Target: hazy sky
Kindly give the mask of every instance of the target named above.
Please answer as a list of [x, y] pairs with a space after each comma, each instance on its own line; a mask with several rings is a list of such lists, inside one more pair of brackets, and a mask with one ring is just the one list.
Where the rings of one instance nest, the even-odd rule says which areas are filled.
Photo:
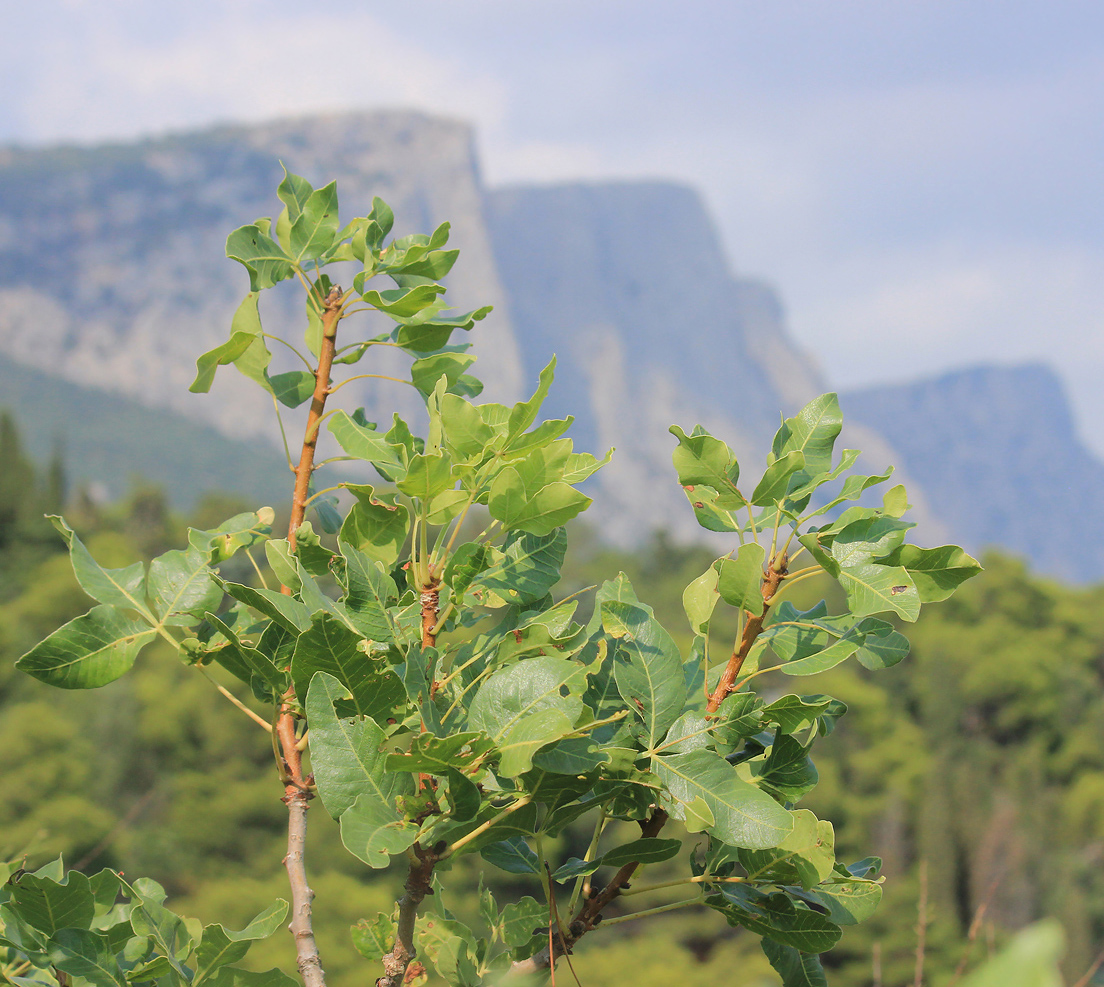
[[736, 271], [770, 280], [781, 291], [794, 335], [819, 361], [831, 385], [840, 387], [908, 378], [983, 361], [1046, 360], [1060, 370], [1073, 395], [1086, 439], [1104, 453], [1104, 172], [1104, 3], [1057, 0], [711, 0], [412, 0], [293, 3], [282, 0], [195, 0], [183, 5], [123, 0], [2, 0], [0, 140], [31, 143], [123, 137], [212, 123], [328, 109], [413, 106], [469, 119], [477, 126], [483, 170], [490, 183], [643, 176], [689, 181], [709, 200]]

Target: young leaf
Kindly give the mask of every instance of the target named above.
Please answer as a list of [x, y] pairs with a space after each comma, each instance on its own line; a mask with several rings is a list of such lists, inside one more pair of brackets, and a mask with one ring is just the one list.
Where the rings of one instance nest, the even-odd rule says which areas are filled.
[[775, 436], [772, 445], [772, 455], [776, 461], [793, 451], [800, 451], [804, 457], [804, 468], [812, 475], [823, 473], [831, 470], [834, 443], [842, 428], [842, 417], [836, 393], [828, 393], [813, 399], [793, 417], [785, 420]]
[[254, 223], [239, 228], [230, 234], [226, 243], [226, 256], [244, 265], [249, 273], [251, 291], [256, 292], [273, 286], [279, 282], [293, 276], [294, 267], [291, 259], [279, 244], [266, 234]]
[[385, 566], [392, 566], [398, 559], [409, 532], [409, 511], [401, 504], [391, 502], [394, 495], [377, 497], [372, 485], [346, 484], [346, 488], [358, 499], [347, 516], [340, 532], [340, 541]]
[[717, 589], [722, 599], [731, 605], [742, 609], [755, 616], [763, 614], [764, 602], [761, 589], [765, 556], [765, 549], [757, 543], [750, 542], [740, 546], [736, 559], [725, 559], [716, 564], [719, 576]]

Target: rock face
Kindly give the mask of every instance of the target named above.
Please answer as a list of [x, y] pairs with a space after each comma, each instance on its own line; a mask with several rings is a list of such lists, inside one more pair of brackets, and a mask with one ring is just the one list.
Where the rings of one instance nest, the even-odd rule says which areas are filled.
[[[577, 416], [572, 433], [579, 447], [600, 453], [617, 446], [615, 462], [590, 482], [595, 520], [606, 539], [631, 544], [659, 527], [685, 539], [701, 535], [671, 471], [669, 424], [702, 425], [731, 444], [749, 475], [760, 467], [781, 413], [789, 414], [825, 388], [816, 369], [788, 338], [778, 298], [766, 285], [733, 276], [704, 205], [692, 190], [668, 183], [625, 182], [485, 190], [480, 179], [470, 131], [463, 123], [398, 112], [322, 116], [249, 127], [225, 127], [128, 144], [84, 148], [0, 149], [0, 355], [15, 363], [1, 380], [0, 406], [15, 404], [19, 419], [44, 418], [77, 459], [94, 444], [86, 431], [98, 415], [95, 388], [161, 411], [163, 418], [103, 417], [103, 427], [134, 431], [134, 469], [172, 485], [171, 464], [143, 460], [149, 430], [168, 433], [173, 412], [239, 439], [258, 435], [279, 443], [268, 396], [225, 373], [216, 381], [217, 401], [188, 394], [196, 355], [225, 340], [232, 311], [248, 287], [244, 270], [223, 256], [228, 231], [274, 211], [281, 161], [317, 185], [335, 178], [346, 214], [366, 213], [375, 194], [396, 211], [396, 233], [427, 232], [448, 219], [462, 259], [449, 280], [449, 300], [460, 310], [491, 303], [497, 310], [471, 334], [487, 399], [509, 402], [532, 391], [538, 371], [556, 354], [558, 376], [545, 410], [548, 417]], [[935, 544], [953, 535], [974, 546], [998, 541], [1063, 574], [1073, 558], [1082, 578], [1104, 574], [1097, 520], [1073, 526], [1053, 506], [1095, 502], [1103, 468], [1077, 442], [1055, 379], [1039, 367], [1014, 371], [974, 371], [924, 384], [849, 394], [842, 445], [865, 449], [868, 472], [893, 461], [919, 512], [923, 539]], [[348, 388], [349, 403], [384, 421], [390, 408], [418, 419], [420, 402], [412, 392], [383, 381], [358, 381]], [[56, 389], [26, 384], [16, 365], [81, 385], [81, 433], [35, 410], [59, 404]], [[291, 282], [266, 296], [265, 327], [295, 337], [304, 321], [302, 294]], [[225, 473], [195, 480], [199, 462], [178, 464], [189, 490], [227, 484]], [[275, 369], [291, 369], [293, 355], [277, 352]], [[367, 369], [389, 373], [386, 359]], [[74, 475], [95, 474], [74, 461]]]
[[1038, 568], [1072, 583], [1104, 578], [1104, 466], [1079, 440], [1066, 396], [1057, 375], [1045, 365], [1033, 364], [1013, 367], [978, 367], [910, 384], [861, 390], [840, 395], [844, 413], [882, 431], [927, 492], [933, 510], [968, 548], [1000, 546], [1026, 556]]
[[[463, 249], [463, 263], [452, 282], [449, 299], [459, 308], [495, 303], [500, 309], [480, 326], [483, 371], [492, 397], [513, 400], [520, 392], [520, 356], [504, 307], [482, 213], [482, 195], [469, 130], [464, 124], [407, 113], [378, 113], [315, 117], [246, 128], [227, 127], [125, 145], [0, 151], [0, 353], [73, 381], [121, 393], [153, 406], [166, 406], [235, 434], [276, 436], [270, 401], [256, 389], [218, 383], [220, 401], [203, 400], [187, 392], [197, 355], [225, 339], [233, 309], [249, 287], [244, 270], [223, 256], [228, 231], [273, 211], [282, 162], [317, 185], [335, 178], [348, 215], [368, 212], [373, 194], [383, 197], [395, 209], [397, 230], [427, 233], [446, 218], [453, 223], [453, 242]], [[277, 330], [302, 324], [302, 297], [289, 283], [262, 315]], [[364, 387], [358, 397], [371, 410], [378, 395]]]
[[487, 218], [529, 378], [555, 355], [558, 381], [545, 406], [550, 417], [577, 416], [572, 432], [579, 446], [597, 453], [616, 446], [614, 462], [599, 474], [596, 493], [605, 535], [626, 542], [651, 528], [666, 527], [687, 535], [697, 526], [671, 473], [669, 424], [680, 423], [688, 430], [698, 423], [727, 440], [742, 461], [763, 456], [778, 425], [780, 410], [792, 411], [822, 390], [817, 370], [789, 342], [775, 295], [764, 285], [732, 277], [713, 225], [695, 192], [673, 184], [635, 182], [504, 189], [487, 194]]

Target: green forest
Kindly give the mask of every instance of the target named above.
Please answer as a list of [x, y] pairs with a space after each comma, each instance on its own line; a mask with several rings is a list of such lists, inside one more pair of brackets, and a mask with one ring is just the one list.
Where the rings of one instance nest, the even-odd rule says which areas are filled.
[[[909, 634], [914, 647], [908, 660], [875, 676], [852, 663], [807, 681], [806, 692], [845, 696], [850, 712], [818, 758], [821, 783], [804, 804], [835, 823], [840, 857], [875, 852], [884, 859], [885, 899], [874, 919], [851, 929], [824, 961], [831, 983], [844, 987], [913, 984], [918, 936], [923, 940], [926, 984], [949, 984], [963, 958], [982, 959], [1017, 929], [1041, 917], [1056, 917], [1066, 932], [1066, 979], [1073, 984], [1089, 968], [1104, 933], [1104, 687], [1104, 587], [1076, 588], [1033, 576], [1014, 558], [986, 554], [985, 572], [940, 606], [927, 609]], [[259, 507], [224, 495], [207, 495], [184, 518], [172, 510], [164, 490], [136, 485], [124, 501], [105, 507], [66, 489], [64, 463], [34, 464], [22, 449], [15, 421], [5, 414], [0, 423], [0, 675], [0, 747], [5, 753], [5, 797], [0, 803], [0, 861], [26, 853], [29, 867], [64, 854], [67, 864], [90, 874], [104, 867], [151, 876], [165, 886], [177, 911], [211, 921], [242, 922], [285, 892], [282, 868], [287, 817], [272, 779], [271, 750], [263, 734], [206, 680], [213, 676], [245, 702], [248, 695], [217, 667], [196, 668], [146, 655], [133, 674], [92, 692], [58, 692], [13, 669], [15, 659], [51, 630], [88, 608], [72, 575], [63, 542], [42, 518], [62, 507], [95, 556], [110, 566], [153, 555], [184, 542], [186, 523], [206, 528], [235, 511]], [[685, 910], [619, 926], [580, 947], [574, 965], [582, 984], [660, 987], [695, 969], [706, 984], [741, 970], [741, 984], [778, 984], [753, 937], [727, 927], [716, 914]], [[310, 863], [319, 938], [326, 969], [338, 987], [363, 983], [364, 967], [348, 930], [363, 916], [391, 906], [393, 890], [386, 876], [364, 869], [340, 850], [332, 821], [318, 810], [312, 815]], [[621, 569], [671, 632], [691, 638], [680, 603], [681, 588], [712, 562], [710, 549], [678, 546], [659, 532], [632, 554], [604, 547], [597, 532], [577, 524], [557, 597], [579, 592], [587, 610], [587, 588]], [[461, 915], [478, 912], [479, 861], [462, 857], [450, 878], [449, 908]], [[295, 969], [291, 939], [278, 935], [253, 950], [250, 966]], [[584, 851], [589, 834], [567, 830], [554, 851], [563, 858]], [[809, 606], [832, 589], [810, 581], [794, 602]], [[503, 873], [492, 886], [500, 902], [521, 893]], [[656, 890], [632, 904], [634, 910], [667, 900]], [[247, 563], [233, 578], [252, 579]], [[663, 863], [648, 878], [662, 883]]]

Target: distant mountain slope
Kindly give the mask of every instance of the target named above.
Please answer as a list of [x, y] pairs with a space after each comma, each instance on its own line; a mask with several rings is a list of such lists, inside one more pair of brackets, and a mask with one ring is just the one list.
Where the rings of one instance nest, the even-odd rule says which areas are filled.
[[257, 506], [282, 503], [288, 497], [290, 475], [281, 454], [266, 444], [250, 445], [228, 439], [214, 429], [167, 410], [152, 409], [126, 397], [84, 387], [38, 372], [0, 356], [0, 406], [14, 413], [24, 442], [33, 459], [44, 463], [58, 442], [62, 447], [67, 474], [72, 486], [88, 485], [101, 494], [115, 499], [126, 493], [132, 479], [138, 476], [163, 488], [173, 506], [186, 510], [206, 491], [236, 492], [255, 501]]
[[[478, 328], [480, 367], [495, 399], [517, 399], [521, 389], [520, 363], [482, 217], [482, 194], [468, 125], [408, 111], [320, 116], [245, 127], [226, 126], [123, 144], [90, 147], [0, 148], [0, 353], [78, 382], [129, 395], [147, 405], [170, 407], [236, 435], [255, 434], [279, 442], [267, 396], [255, 388], [217, 384], [220, 400], [200, 399], [187, 392], [197, 355], [226, 339], [231, 315], [249, 287], [244, 269], [224, 256], [226, 235], [238, 226], [280, 211], [275, 192], [283, 163], [318, 185], [337, 179], [343, 216], [365, 215], [375, 194], [384, 197], [396, 212], [396, 235], [429, 231], [447, 219], [464, 257], [450, 280], [449, 302], [464, 309], [494, 303], [499, 309]], [[288, 283], [266, 294], [263, 310], [267, 328], [302, 338], [304, 300], [296, 285]], [[358, 382], [348, 390], [373, 413], [377, 399], [392, 405], [396, 395]]]
[[597, 453], [615, 445], [615, 462], [599, 475], [597, 496], [606, 534], [627, 542], [656, 526], [692, 534], [695, 523], [671, 471], [669, 424], [678, 423], [689, 429], [699, 422], [728, 440], [742, 461], [763, 455], [778, 424], [780, 411], [791, 412], [822, 389], [817, 371], [788, 338], [777, 299], [767, 286], [734, 278], [702, 199], [690, 188], [663, 182], [605, 182], [488, 191], [486, 213], [496, 259], [530, 379], [554, 354], [558, 357], [557, 382], [544, 408], [549, 417], [577, 416], [573, 433], [580, 446]]
[[1038, 569], [1072, 582], [1104, 578], [1104, 465], [1083, 445], [1077, 435], [1068, 400], [1056, 374], [1047, 366], [1032, 364], [1013, 367], [978, 367], [918, 382], [842, 393], [843, 413], [880, 430], [903, 458], [903, 463], [924, 487], [935, 512], [970, 549], [997, 544], [1028, 557]]

